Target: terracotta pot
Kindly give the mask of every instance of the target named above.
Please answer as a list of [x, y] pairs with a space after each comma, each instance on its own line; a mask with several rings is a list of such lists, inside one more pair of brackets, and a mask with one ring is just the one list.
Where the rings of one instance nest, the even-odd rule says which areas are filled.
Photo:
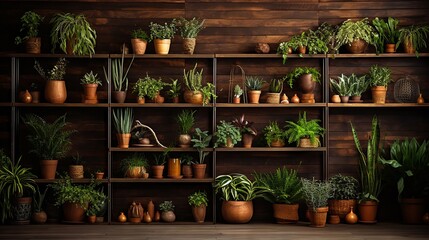
[[103, 179], [104, 175], [104, 172], [98, 172], [96, 173], [95, 174], [95, 178], [98, 179]]
[[195, 222], [199, 223], [203, 223], [205, 219], [206, 213], [206, 206], [204, 205], [200, 205], [202, 206], [192, 207], [192, 212]]
[[136, 166], [128, 168], [128, 169], [125, 174], [125, 177], [132, 178], [142, 178], [144, 173], [146, 172], [146, 170], [144, 166]]
[[164, 222], [168, 222], [170, 223], [175, 221], [176, 217], [173, 211], [163, 211], [161, 214], [161, 218]]
[[222, 204], [222, 216], [225, 222], [230, 223], [246, 223], [250, 221], [253, 215], [253, 202], [251, 201], [223, 201]]
[[313, 93], [313, 92], [315, 88], [315, 83], [312, 79], [312, 74], [302, 74], [299, 79], [299, 83], [298, 83], [301, 90], [303, 94], [309, 94]]
[[183, 53], [186, 54], [193, 54], [194, 52], [195, 47], [196, 43], [196, 38], [184, 38], [182, 43], [183, 49]]
[[240, 97], [236, 98], [238, 97], [233, 97], [233, 103], [235, 104], [239, 104], [241, 102], [241, 98]]
[[31, 209], [32, 207], [32, 198], [30, 197], [19, 197], [21, 198], [16, 198], [15, 203], [13, 206], [13, 214], [15, 223], [20, 224], [29, 224], [32, 213]]
[[285, 145], [284, 141], [279, 139], [279, 140], [272, 141], [270, 144], [270, 147], [284, 147]]
[[97, 218], [96, 215], [91, 215], [93, 216], [89, 216], [87, 217], [88, 223], [93, 224], [95, 223]]
[[387, 93], [387, 88], [383, 86], [376, 86], [371, 88], [372, 94], [372, 99], [375, 104], [385, 104], [386, 97]]
[[37, 224], [41, 224], [46, 223], [47, 219], [47, 215], [45, 211], [42, 211], [38, 212], [33, 212], [32, 217], [32, 221]]
[[349, 44], [346, 44], [345, 47], [348, 52], [353, 54], [357, 54], [364, 53], [368, 45], [364, 40], [358, 39]]
[[349, 200], [345, 200], [329, 199], [328, 202], [329, 210], [329, 214], [333, 215], [337, 215], [341, 218], [339, 219], [344, 219], [347, 214], [349, 213], [351, 208], [353, 208], [355, 209], [357, 204], [357, 200], [353, 199]]
[[149, 213], [147, 211], [145, 214], [144, 212], [143, 221], [143, 222], [148, 223], [152, 222], [152, 219]]
[[276, 220], [277, 223], [294, 223], [298, 222], [299, 218], [298, 212], [299, 204], [273, 204], [273, 215]]
[[184, 148], [189, 148], [191, 145], [191, 139], [192, 139], [190, 135], [188, 134], [180, 134], [178, 139], [179, 145], [179, 147]]
[[68, 39], [67, 38], [66, 47], [66, 51], [65, 53], [69, 55], [74, 55], [74, 50], [73, 50], [75, 45], [76, 39], [76, 38], [77, 37], [73, 36]]
[[310, 213], [311, 217], [310, 218], [310, 226], [319, 228], [324, 227], [325, 227], [327, 218], [328, 208], [329, 207], [319, 207], [321, 208], [316, 208], [316, 211], [312, 211], [311, 209]]
[[41, 178], [44, 179], [55, 179], [56, 170], [57, 168], [58, 160], [41, 160], [40, 162], [41, 174]]
[[85, 208], [82, 207], [75, 203], [72, 203], [68, 202], [63, 204], [63, 220], [69, 222], [83, 222], [85, 217]]
[[172, 99], [172, 103], [179, 103], [180, 101], [179, 96], [174, 97]]
[[170, 178], [178, 178], [182, 177], [181, 174], [181, 168], [180, 159], [178, 158], [169, 158], [168, 161], [168, 175], [166, 175]]
[[355, 101], [356, 102], [361, 100], [361, 96], [350, 96], [349, 100], [351, 101]]
[[185, 178], [192, 178], [193, 174], [192, 173], [192, 166], [190, 165], [182, 165], [182, 174], [184, 177]]
[[61, 80], [48, 80], [47, 82], [46, 80], [45, 91], [45, 98], [47, 102], [52, 103], [63, 103], [65, 102], [67, 98], [67, 94], [65, 81]]
[[229, 148], [233, 148], [235, 144], [233, 143], [231, 138], [227, 138], [226, 140], [226, 144], [224, 144], [224, 147]]
[[154, 39], [155, 52], [156, 54], [167, 55], [169, 52], [170, 47], [171, 43], [171, 39]]
[[73, 179], [80, 179], [84, 178], [84, 166], [82, 165], [69, 165], [69, 176]]
[[32, 103], [39, 103], [40, 99], [40, 91], [30, 91], [30, 95], [32, 96]]
[[420, 93], [418, 98], [417, 99], [417, 104], [424, 104], [425, 102], [424, 98], [423, 98], [421, 93]]
[[119, 148], [129, 148], [129, 144], [131, 136], [131, 134], [129, 133], [124, 133], [122, 134], [120, 133], [115, 134], [117, 135], [118, 145]]
[[339, 95], [332, 95], [331, 98], [331, 102], [334, 103], [340, 103], [341, 101], [341, 99]]
[[401, 198], [400, 200], [402, 216], [403, 223], [408, 224], [421, 224], [422, 222], [423, 217], [425, 213], [425, 199], [421, 198]]
[[208, 165], [204, 164], [193, 164], [192, 167], [193, 168], [194, 178], [199, 179], [204, 179], [205, 177], [206, 166]]
[[145, 54], [146, 49], [147, 45], [147, 41], [143, 39], [135, 38], [133, 39], [131, 39], [131, 43], [134, 54], [141, 55], [141, 54]]
[[164, 178], [163, 177], [163, 175], [164, 165], [155, 165], [151, 167], [153, 176], [153, 178], [160, 179]]
[[291, 103], [299, 103], [300, 101], [299, 96], [298, 98], [297, 94], [294, 94], [292, 98], [291, 99]]
[[117, 103], [124, 103], [126, 99], [126, 91], [112, 91], [112, 97], [115, 101]]
[[145, 104], [145, 97], [137, 97], [137, 103], [140, 104]]
[[41, 38], [39, 37], [30, 37], [25, 41], [25, 45], [26, 53], [35, 54], [40, 54], [41, 52]]
[[164, 97], [159, 94], [157, 94], [154, 100], [155, 103], [164, 103], [165, 99]]
[[184, 101], [187, 103], [196, 104], [200, 104], [200, 106], [203, 102], [203, 97], [201, 92], [200, 91], [196, 91], [186, 90], [184, 92], [183, 98], [184, 96]]
[[411, 54], [415, 54], [415, 49], [412, 43], [412, 41], [410, 41], [407, 37], [403, 43], [403, 48], [405, 53]]
[[297, 48], [299, 54], [305, 54], [307, 49], [306, 46], [299, 46], [298, 49]]
[[261, 91], [259, 90], [250, 90], [249, 89], [248, 94], [249, 103], [254, 104], [258, 104], [259, 102], [260, 97], [261, 93]]
[[340, 221], [340, 217], [337, 215], [330, 215], [328, 221], [329, 224], [338, 224], [342, 221]]
[[387, 43], [386, 45], [385, 43], [385, 53], [395, 53], [396, 51], [396, 44]]
[[252, 144], [254, 136], [250, 134], [243, 134], [242, 139], [244, 149], [245, 148], [251, 148], [252, 146]]
[[350, 96], [340, 96], [341, 102], [344, 103], [348, 103], [349, 101]]
[[266, 93], [266, 101], [267, 103], [278, 104], [280, 101], [280, 93]]
[[83, 85], [84, 91], [84, 103], [96, 103], [98, 102], [97, 97], [97, 93], [98, 84], [85, 84]]
[[377, 205], [378, 205], [376, 201], [364, 201], [360, 203], [359, 202], [358, 209], [360, 217], [360, 222], [365, 223], [376, 223], [377, 211]]
[[309, 138], [301, 138], [298, 146], [304, 148], [315, 148], [319, 147], [319, 143], [318, 142], [312, 143], [311, 142]]

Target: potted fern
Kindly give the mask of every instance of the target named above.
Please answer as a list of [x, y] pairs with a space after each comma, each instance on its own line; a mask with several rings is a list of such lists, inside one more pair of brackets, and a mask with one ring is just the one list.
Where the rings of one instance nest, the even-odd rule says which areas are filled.
[[249, 103], [258, 104], [259, 102], [262, 86], [263, 88], [264, 81], [261, 77], [255, 76], [246, 76], [246, 80], [245, 83], [247, 90], [248, 95]]
[[41, 50], [41, 39], [39, 36], [39, 27], [45, 18], [32, 11], [26, 11], [21, 18], [21, 22], [22, 26], [21, 25], [20, 33], [26, 32], [24, 37], [17, 36], [15, 39], [15, 44], [20, 44], [25, 41], [25, 48], [27, 53], [40, 54]]
[[173, 22], [176, 26], [178, 29], [183, 40], [182, 44], [183, 48], [185, 54], [193, 54], [194, 52], [195, 47], [196, 43], [196, 38], [200, 31], [204, 29], [204, 25], [205, 19], [201, 20], [197, 19], [195, 17], [189, 20], [188, 20], [184, 18], [174, 19]]
[[353, 21], [350, 19], [345, 20], [338, 29], [336, 36], [336, 44], [337, 48], [338, 48], [344, 45], [347, 51], [354, 54], [364, 53], [369, 43], [370, 44], [374, 45], [376, 34], [374, 29], [369, 23], [368, 17], [363, 19], [355, 21]]
[[214, 145], [214, 147], [219, 147], [217, 146], [221, 145], [228, 148], [233, 148], [235, 144], [237, 144], [240, 140], [241, 142], [241, 133], [238, 127], [229, 122], [227, 122], [222, 120], [216, 127], [216, 132], [214, 135], [216, 139], [216, 141]]
[[147, 47], [147, 43], [151, 41], [150, 37], [143, 29], [139, 28], [140, 29], [134, 29], [131, 34], [131, 43], [134, 54], [141, 55], [145, 53]]
[[83, 100], [84, 103], [93, 104], [98, 103], [97, 94], [97, 89], [100, 84], [101, 87], [102, 83], [98, 77], [98, 74], [94, 74], [92, 70], [88, 73], [84, 73], [86, 74], [81, 78], [81, 83], [84, 89], [84, 93]]
[[319, 125], [320, 120], [318, 119], [307, 120], [306, 113], [304, 110], [303, 114], [299, 113], [299, 118], [297, 122], [290, 121], [286, 121], [287, 125], [286, 124], [287, 131], [286, 129], [285, 133], [288, 138], [288, 143], [296, 143], [298, 147], [318, 147], [321, 145], [320, 138], [324, 133], [325, 129]]
[[429, 32], [429, 26], [425, 25], [418, 26], [414, 25], [409, 26], [405, 27], [399, 29], [399, 40], [396, 46], [398, 47], [401, 43], [403, 45], [404, 51], [405, 52], [410, 54], [414, 54], [415, 52], [416, 57], [420, 56], [418, 54], [420, 50], [427, 47], [427, 43]]
[[173, 38], [176, 31], [176, 27], [174, 23], [166, 23], [162, 24], [156, 23], [151, 22], [149, 26], [150, 30], [150, 35], [151, 39], [154, 39], [155, 53], [165, 55], [169, 53], [171, 43], [171, 39]]

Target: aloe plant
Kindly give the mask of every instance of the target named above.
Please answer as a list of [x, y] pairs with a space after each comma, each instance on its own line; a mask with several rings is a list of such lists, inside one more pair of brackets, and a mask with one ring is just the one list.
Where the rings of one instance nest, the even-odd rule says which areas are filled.
[[[128, 73], [133, 63], [134, 59], [134, 54], [128, 66], [128, 67], [126, 71], [124, 73], [124, 66], [125, 54], [123, 50], [122, 53], [121, 59], [112, 59], [111, 64], [111, 76], [114, 88], [114, 91], [127, 91], [128, 87]], [[108, 74], [104, 66], [103, 65], [103, 69], [106, 81], [110, 84]], [[124, 51], [124, 46], [123, 49]]]
[[133, 120], [133, 112], [131, 108], [127, 108], [123, 109], [116, 109], [112, 110], [113, 114], [114, 125], [118, 133], [123, 134], [130, 133], [131, 131]]
[[255, 76], [246, 76], [246, 79], [245, 84], [248, 90], [252, 91], [257, 90], [261, 90], [264, 83], [263, 79], [261, 77]]
[[272, 93], [281, 93], [283, 89], [283, 81], [285, 80], [281, 79], [273, 79], [270, 81], [269, 88], [269, 92]]
[[351, 96], [353, 82], [351, 82], [349, 77], [343, 74], [337, 77], [339, 79], [337, 80], [331, 78], [330, 81], [331, 86], [335, 92], [339, 94], [341, 96]]

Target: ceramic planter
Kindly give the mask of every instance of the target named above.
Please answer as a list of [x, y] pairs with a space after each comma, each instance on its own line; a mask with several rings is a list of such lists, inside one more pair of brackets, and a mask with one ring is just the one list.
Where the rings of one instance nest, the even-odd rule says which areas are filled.
[[146, 49], [147, 45], [147, 41], [142, 39], [136, 38], [135, 39], [131, 39], [131, 43], [134, 54], [139, 55], [145, 54]]
[[193, 168], [194, 178], [199, 179], [203, 179], [205, 178], [206, 164], [193, 164], [192, 166]]
[[205, 219], [206, 213], [206, 206], [204, 205], [200, 205], [202, 206], [192, 207], [192, 212], [195, 222], [199, 223], [203, 223]]
[[378, 205], [376, 201], [363, 201], [358, 205], [358, 209], [360, 216], [360, 222], [363, 223], [371, 223], [369, 224], [375, 223], [377, 222], [376, 217], [377, 219], [377, 211]]
[[223, 201], [222, 204], [222, 216], [225, 222], [230, 223], [246, 223], [250, 221], [253, 215], [253, 202], [251, 201]]
[[169, 52], [170, 47], [171, 43], [171, 39], [154, 39], [154, 43], [155, 49], [156, 54], [167, 55]]
[[60, 104], [65, 102], [67, 98], [67, 94], [65, 81], [61, 80], [48, 80], [47, 82], [46, 80], [45, 91], [45, 100], [50, 103]]
[[39, 37], [30, 37], [25, 41], [25, 45], [26, 53], [35, 54], [40, 54], [41, 52], [41, 38]]
[[44, 179], [55, 179], [55, 176], [58, 163], [58, 160], [41, 160], [40, 162], [41, 174], [41, 178]]
[[298, 222], [299, 218], [298, 213], [299, 204], [273, 204], [273, 215], [276, 220], [277, 223], [282, 223], [280, 224], [287, 223], [294, 223]]

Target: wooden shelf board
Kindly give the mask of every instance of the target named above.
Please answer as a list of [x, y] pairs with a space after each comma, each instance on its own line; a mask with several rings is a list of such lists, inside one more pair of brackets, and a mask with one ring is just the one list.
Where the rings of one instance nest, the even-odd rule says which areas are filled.
[[[134, 55], [135, 60], [136, 59], [202, 59], [206, 58], [207, 59], [214, 58], [215, 55], [213, 54], [169, 54], [165, 55], [155, 54], [143, 54], [141, 55]], [[120, 58], [123, 56], [120, 54], [110, 54], [109, 56], [112, 58]], [[134, 54], [127, 54], [126, 53], [125, 58], [132, 58]]]
[[110, 106], [113, 107], [130, 107], [149, 108], [186, 108], [212, 108], [214, 104], [208, 104], [204, 106], [202, 105], [197, 104], [181, 103], [147, 103], [143, 104], [133, 103], [111, 103]]
[[343, 108], [354, 107], [358, 107], [367, 108], [365, 107], [373, 108], [377, 108], [402, 107], [429, 107], [429, 104], [427, 103], [423, 104], [411, 103], [389, 103], [383, 104], [365, 103], [329, 103], [328, 106], [330, 108]]
[[[347, 54], [341, 53], [343, 54], [329, 54], [326, 56], [332, 59], [339, 58], [414, 58], [412, 57], [416, 58], [416, 55], [414, 54], [400, 53], [393, 53], [389, 54], [389, 53], [378, 54], [378, 55], [374, 53], [352, 54]], [[419, 57], [428, 57], [429, 55], [429, 53], [419, 53]]]
[[1, 102], [0, 105], [0, 107], [12, 107], [12, 104], [11, 103]]
[[144, 222], [139, 223], [135, 223], [127, 222], [123, 223], [116, 221], [112, 221], [111, 224], [114, 225], [149, 225], [147, 226], [154, 225], [212, 225], [215, 223], [211, 221], [206, 221], [202, 223], [193, 222], [183, 221], [176, 221], [171, 223], [159, 222], [144, 223]]
[[[35, 179], [35, 182], [38, 183], [53, 183], [59, 180], [60, 179]], [[88, 178], [85, 178], [81, 179], [72, 179], [72, 182], [75, 183], [90, 183], [91, 181], [92, 180]], [[108, 181], [108, 179], [104, 178], [105, 179], [97, 180], [95, 181], [99, 181], [103, 183], [107, 183]]]
[[165, 177], [161, 179], [150, 178], [150, 177], [146, 179], [140, 178], [112, 178], [111, 177], [110, 182], [115, 183], [211, 183], [215, 180], [212, 178], [205, 178], [203, 179], [187, 178], [176, 179]]
[[315, 103], [313, 104], [305, 103], [293, 104], [295, 103], [287, 104], [274, 104], [262, 103], [258, 104], [242, 103], [238, 104], [228, 103], [216, 103], [215, 106], [221, 108], [280, 108], [301, 107], [327, 107], [326, 103]]
[[[165, 148], [159, 147], [153, 146], [155, 147], [140, 147], [132, 146], [132, 143], [129, 148], [125, 148], [111, 147], [110, 150], [112, 152], [161, 152], [165, 151]], [[184, 148], [176, 147], [171, 149], [172, 152], [194, 152], [198, 151], [196, 149], [191, 147], [189, 148]], [[212, 152], [213, 150], [213, 148], [205, 148], [204, 151], [208, 152]]]
[[25, 58], [78, 58], [82, 59], [84, 58], [91, 59], [100, 58], [105, 59], [109, 58], [109, 54], [101, 54], [85, 55], [82, 56], [78, 55], [59, 54], [43, 53], [39, 54], [19, 53], [10, 53], [6, 55], [10, 57]]
[[45, 103], [14, 103], [14, 106], [19, 107], [65, 107], [65, 108], [69, 107], [73, 107], [92, 108], [107, 108], [109, 105], [106, 103], [91, 104], [77, 103], [65, 103], [61, 104]]
[[247, 148], [239, 147], [236, 147], [232, 148], [216, 148], [215, 151], [220, 152], [323, 152], [327, 150], [326, 147], [310, 148], [289, 147], [257, 147]]
[[[258, 54], [254, 53], [256, 54], [215, 54], [215, 57], [218, 58], [277, 58], [282, 59], [282, 56], [278, 54]], [[305, 54], [304, 53], [302, 57], [299, 56], [299, 54], [288, 54], [288, 58], [324, 58], [327, 56], [324, 54], [312, 54], [314, 55]]]

